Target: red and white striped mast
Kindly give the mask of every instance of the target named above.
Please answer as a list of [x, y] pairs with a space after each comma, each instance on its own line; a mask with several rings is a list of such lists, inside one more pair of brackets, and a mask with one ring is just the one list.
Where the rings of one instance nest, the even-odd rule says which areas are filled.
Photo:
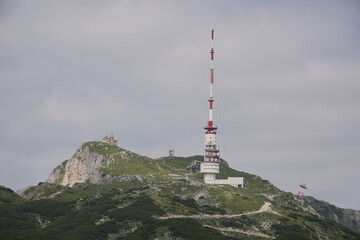
[[216, 179], [216, 174], [219, 173], [219, 164], [220, 162], [219, 149], [216, 144], [216, 133], [217, 128], [213, 122], [213, 110], [214, 100], [213, 95], [214, 73], [214, 30], [211, 30], [211, 35], [210, 66], [210, 96], [208, 101], [209, 103], [209, 118], [207, 126], [203, 129], [206, 129], [204, 141], [205, 148], [204, 157], [204, 161], [201, 167], [200, 172], [204, 174], [204, 178], [205, 182], [210, 182]]
[[212, 116], [213, 112], [213, 103], [214, 101], [213, 96], [213, 92], [214, 74], [214, 34], [214, 30], [211, 30], [211, 41], [210, 62], [210, 96], [208, 102], [209, 100], [209, 117], [208, 126], [204, 129], [208, 130], [208, 128], [211, 128], [211, 130], [216, 130], [216, 127], [213, 126], [213, 121]]

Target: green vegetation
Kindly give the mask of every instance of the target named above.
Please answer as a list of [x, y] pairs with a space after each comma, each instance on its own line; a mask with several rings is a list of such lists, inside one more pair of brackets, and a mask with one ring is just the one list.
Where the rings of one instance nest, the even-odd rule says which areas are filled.
[[168, 158], [168, 157], [157, 159], [158, 162], [164, 165], [170, 166], [169, 167], [169, 169], [173, 169], [175, 171], [186, 172], [186, 167], [191, 165], [192, 162], [196, 160], [199, 161], [203, 161], [203, 157], [198, 155], [194, 155], [196, 156], [186, 157], [180, 157]]
[[199, 222], [191, 219], [171, 219], [166, 221], [166, 223], [169, 228], [173, 233], [174, 236], [176, 236], [180, 237], [184, 239], [213, 239], [211, 240], [236, 239], [231, 237], [227, 237], [215, 230], [211, 228], [202, 226]]
[[0, 205], [2, 204], [15, 203], [19, 203], [24, 201], [24, 199], [23, 199], [12, 190], [3, 186], [0, 185]]
[[[202, 161], [202, 156], [151, 159], [118, 147], [98, 142], [84, 143], [79, 151], [86, 149], [106, 157], [107, 162], [100, 171], [115, 176], [98, 184], [78, 183], [71, 188], [55, 184], [43, 183], [28, 189], [23, 193], [28, 199], [21, 198], [8, 188], [0, 187], [0, 239], [32, 239], [41, 240], [54, 239], [58, 240], [73, 239], [101, 240], [110, 239], [175, 239], [179, 240], [188, 239], [264, 239], [263, 237], [250, 234], [257, 233], [280, 239], [316, 239], [320, 236], [325, 239], [360, 239], [359, 235], [329, 220], [315, 216], [308, 212], [305, 205], [295, 200], [292, 194], [283, 192], [258, 176], [234, 170], [223, 160], [218, 178], [237, 177], [244, 177], [246, 185], [243, 189], [230, 186], [204, 184], [201, 174], [189, 172], [185, 170], [194, 160]], [[248, 214], [260, 209], [265, 202], [271, 202], [271, 209], [277, 213], [267, 212]], [[181, 215], [181, 218], [170, 218], [172, 214]], [[58, 169], [64, 173], [65, 162]], [[211, 218], [212, 215], [223, 216]]]
[[120, 147], [104, 143], [96, 141], [92, 141], [94, 142], [88, 142], [83, 144], [81, 148], [85, 148], [87, 147], [91, 149], [93, 151], [97, 153], [107, 155], [125, 151], [128, 152], [129, 152], [124, 149], [120, 148]]

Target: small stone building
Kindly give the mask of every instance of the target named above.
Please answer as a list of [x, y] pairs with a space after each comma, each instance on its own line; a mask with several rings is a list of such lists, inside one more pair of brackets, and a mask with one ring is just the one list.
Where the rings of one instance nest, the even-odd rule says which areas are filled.
[[117, 146], [117, 141], [114, 137], [112, 133], [110, 136], [106, 135], [101, 141], [101, 142], [116, 146]]

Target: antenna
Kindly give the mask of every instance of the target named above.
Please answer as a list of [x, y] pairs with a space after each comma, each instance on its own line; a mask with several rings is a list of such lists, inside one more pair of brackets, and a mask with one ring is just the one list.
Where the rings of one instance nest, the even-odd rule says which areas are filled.
[[208, 102], [209, 102], [209, 119], [207, 125], [204, 129], [206, 130], [204, 140], [204, 162], [201, 166], [200, 172], [204, 174], [204, 180], [207, 181], [207, 180], [214, 181], [216, 178], [216, 176], [219, 172], [220, 157], [219, 152], [219, 147], [217, 147], [216, 142], [217, 127], [213, 124], [213, 109], [215, 101], [213, 95], [214, 73], [214, 30], [211, 30], [211, 35], [210, 64], [210, 94]]
[[203, 129], [207, 130], [205, 134], [205, 157], [204, 162], [214, 162], [218, 163], [219, 161], [219, 149], [216, 145], [216, 133], [217, 128], [213, 123], [213, 109], [215, 100], [213, 96], [214, 74], [214, 30], [211, 30], [211, 40], [210, 61], [211, 59], [210, 66], [210, 94], [208, 102], [209, 102], [209, 118], [208, 125]]
[[[209, 102], [209, 119], [207, 125], [204, 129], [206, 130], [204, 138], [204, 161], [200, 165], [200, 173], [204, 174], [204, 182], [207, 184], [226, 184], [231, 185], [237, 187], [244, 187], [244, 181], [243, 177], [233, 177], [226, 179], [216, 179], [216, 174], [219, 174], [220, 170], [220, 152], [219, 148], [216, 144], [216, 140], [217, 128], [214, 124], [213, 119], [213, 109], [215, 100], [213, 96], [214, 74], [214, 30], [211, 30], [211, 38], [210, 61], [210, 94], [208, 102]], [[192, 165], [187, 168], [191, 169]]]
[[[216, 130], [217, 128], [213, 126], [213, 106], [214, 102], [213, 93], [214, 73], [214, 34], [214, 30], [211, 30], [211, 41], [210, 60], [210, 96], [208, 102], [209, 100], [209, 116], [208, 127], [212, 128], [212, 130]], [[207, 128], [206, 130], [208, 130]]]

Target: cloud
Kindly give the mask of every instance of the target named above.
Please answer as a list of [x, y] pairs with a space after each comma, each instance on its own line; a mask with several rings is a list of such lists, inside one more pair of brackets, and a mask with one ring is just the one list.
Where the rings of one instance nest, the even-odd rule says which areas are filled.
[[[157, 157], [167, 154], [168, 149], [174, 148], [177, 155], [202, 154], [203, 125], [207, 122], [209, 50], [209, 30], [215, 27], [215, 122], [219, 128], [219, 142], [222, 156], [238, 169], [256, 173], [274, 182], [297, 184], [305, 182], [314, 187], [318, 197], [345, 207], [359, 208], [359, 194], [342, 187], [329, 191], [331, 185], [339, 186], [359, 180], [353, 169], [358, 169], [359, 145], [359, 95], [360, 31], [359, 4], [355, 1], [310, 1], [301, 3], [278, 1], [270, 3], [247, 1], [195, 1], [102, 1], [22, 2], [2, 1], [0, 16], [0, 127], [0, 183], [15, 189], [41, 180], [35, 176], [46, 176], [56, 164], [70, 157], [78, 146], [85, 141], [99, 139], [113, 131], [121, 146], [148, 156]], [[16, 179], [7, 173], [19, 170], [35, 173]], [[342, 169], [338, 174], [336, 183], [321, 180], [333, 179], [337, 169]]]

